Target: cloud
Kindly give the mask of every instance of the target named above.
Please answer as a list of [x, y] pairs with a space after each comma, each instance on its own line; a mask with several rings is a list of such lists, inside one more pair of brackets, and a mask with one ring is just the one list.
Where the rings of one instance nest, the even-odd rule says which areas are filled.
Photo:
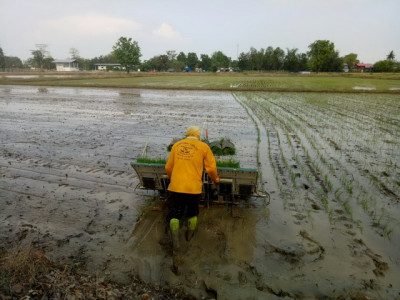
[[68, 57], [68, 50], [72, 47], [76, 48], [80, 51], [80, 55], [84, 57], [86, 56], [103, 55], [111, 52], [112, 46], [120, 36], [132, 37], [136, 40], [139, 36], [143, 34], [143, 25], [130, 19], [113, 17], [106, 14], [96, 13], [86, 13], [88, 14], [71, 15], [63, 16], [59, 18], [51, 18], [39, 21], [33, 28], [32, 44], [41, 43], [48, 44], [49, 48], [50, 54], [57, 58], [64, 58]]
[[64, 37], [62, 38], [79, 37], [96, 37], [121, 35], [127, 33], [134, 33], [140, 31], [142, 26], [138, 23], [127, 19], [116, 18], [101, 14], [88, 14], [84, 15], [75, 15], [63, 17], [58, 19], [46, 20], [40, 22], [35, 31], [35, 36], [40, 37], [54, 36], [56, 35]]
[[153, 34], [159, 37], [161, 37], [169, 39], [180, 39], [182, 38], [180, 33], [179, 32], [174, 30], [170, 25], [166, 23], [162, 23], [160, 27], [157, 29], [153, 31]]

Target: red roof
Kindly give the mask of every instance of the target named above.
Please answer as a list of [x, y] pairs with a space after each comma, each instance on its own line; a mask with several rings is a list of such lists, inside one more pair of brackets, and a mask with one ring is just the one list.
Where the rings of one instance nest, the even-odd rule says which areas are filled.
[[364, 64], [358, 63], [360, 64], [356, 64], [356, 66], [363, 67], [370, 67], [374, 65], [372, 64]]

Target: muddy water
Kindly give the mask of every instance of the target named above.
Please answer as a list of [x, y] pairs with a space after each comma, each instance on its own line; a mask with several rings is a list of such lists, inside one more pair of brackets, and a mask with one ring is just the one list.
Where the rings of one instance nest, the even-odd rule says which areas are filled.
[[[290, 199], [281, 195], [274, 178], [267, 153], [267, 134], [261, 120], [256, 120], [260, 128], [260, 166], [263, 176], [264, 187], [271, 193], [271, 204], [266, 207], [202, 207], [199, 216], [199, 228], [190, 244], [184, 240], [182, 227], [181, 252], [178, 259], [179, 275], [171, 271], [172, 260], [170, 244], [165, 227], [163, 210], [152, 209], [137, 223], [137, 216], [152, 195], [134, 192], [139, 181], [128, 164], [141, 154], [146, 144], [148, 157], [167, 157], [165, 149], [173, 137], [183, 136], [188, 125], [207, 126], [210, 138], [230, 137], [237, 147], [237, 155], [233, 158], [240, 160], [242, 167], [257, 168], [256, 150], [257, 134], [254, 123], [240, 104], [228, 93], [203, 92], [65, 88], [45, 88], [2, 86], [0, 92], [0, 236], [2, 245], [33, 244], [43, 247], [52, 259], [83, 267], [99, 276], [126, 282], [131, 274], [137, 274], [144, 280], [181, 287], [198, 298], [243, 299], [304, 298], [350, 296], [362, 299], [394, 299], [400, 296], [398, 283], [400, 261], [395, 244], [383, 237], [353, 229], [351, 234], [343, 230], [344, 226], [332, 226], [323, 210], [310, 210], [305, 204], [308, 193], [302, 192]], [[339, 219], [341, 214], [338, 209], [333, 216]], [[158, 202], [153, 207], [163, 207]]]

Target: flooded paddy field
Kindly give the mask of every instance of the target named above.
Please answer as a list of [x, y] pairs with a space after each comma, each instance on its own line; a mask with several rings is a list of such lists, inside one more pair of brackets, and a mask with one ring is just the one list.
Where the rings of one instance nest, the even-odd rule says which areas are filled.
[[[127, 284], [132, 275], [161, 286], [167, 285], [181, 288], [196, 298], [241, 299], [308, 299], [312, 298], [395, 299], [400, 297], [400, 226], [399, 222], [400, 174], [400, 96], [387, 94], [348, 94], [179, 91], [152, 90], [0, 86], [0, 244], [4, 247], [32, 245], [41, 249], [53, 260], [83, 269], [96, 276]], [[178, 276], [171, 271], [172, 260], [168, 237], [165, 231], [164, 212], [151, 210], [138, 222], [138, 217], [152, 196], [134, 191], [139, 181], [129, 164], [141, 155], [146, 144], [148, 157], [167, 158], [166, 149], [172, 138], [183, 136], [188, 125], [207, 126], [210, 138], [230, 137], [237, 150], [234, 159], [240, 161], [242, 167], [257, 168], [262, 178], [260, 185], [272, 196], [267, 207], [220, 207], [201, 208], [198, 231], [190, 244], [183, 241]]]

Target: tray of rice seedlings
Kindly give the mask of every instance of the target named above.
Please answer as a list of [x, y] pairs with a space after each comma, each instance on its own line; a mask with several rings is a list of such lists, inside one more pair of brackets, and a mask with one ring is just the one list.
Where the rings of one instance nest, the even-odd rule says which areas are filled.
[[[223, 138], [216, 140], [205, 138], [201, 140], [209, 145], [214, 155], [221, 156], [231, 155], [235, 155], [236, 151], [236, 149], [234, 143], [228, 138]], [[184, 138], [173, 138], [170, 143], [167, 147], [167, 151], [170, 152], [174, 144]]]

